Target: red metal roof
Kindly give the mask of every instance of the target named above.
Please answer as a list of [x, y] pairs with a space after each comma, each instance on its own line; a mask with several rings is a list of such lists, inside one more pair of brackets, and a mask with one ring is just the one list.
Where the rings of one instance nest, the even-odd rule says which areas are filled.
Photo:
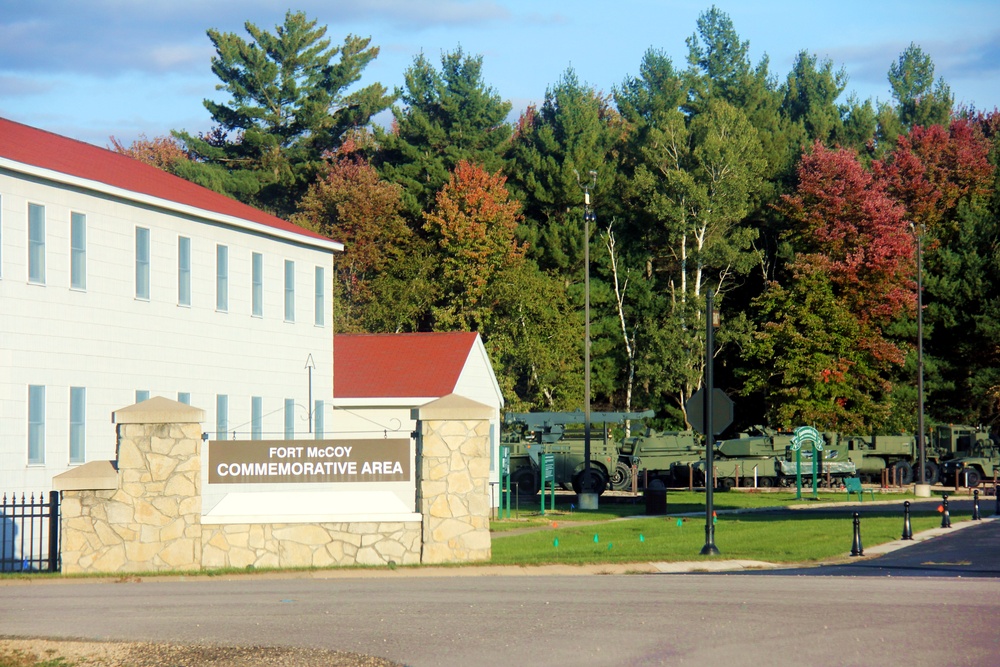
[[0, 157], [24, 164], [102, 183], [106, 185], [241, 219], [310, 238], [329, 240], [322, 236], [208, 189], [116, 152], [8, 120], [0, 117]]
[[453, 393], [478, 334], [466, 332], [437, 332], [431, 333], [388, 334], [339, 334], [334, 336], [334, 398], [421, 397], [441, 397]]

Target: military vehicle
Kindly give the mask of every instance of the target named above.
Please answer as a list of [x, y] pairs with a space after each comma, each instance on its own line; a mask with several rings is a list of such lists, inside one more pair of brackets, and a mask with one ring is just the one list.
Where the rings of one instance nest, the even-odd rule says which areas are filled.
[[611, 480], [612, 487], [616, 490], [630, 489], [632, 484], [633, 465], [645, 484], [656, 480], [663, 482], [665, 486], [675, 486], [687, 482], [687, 468], [704, 456], [704, 445], [693, 431], [658, 432], [651, 429], [647, 429], [640, 435], [624, 439], [620, 447], [619, 463]]
[[970, 455], [942, 462], [942, 477], [941, 482], [948, 485], [953, 483], [970, 488], [975, 488], [984, 480], [994, 480], [1000, 473], [1000, 440], [994, 436], [993, 439], [977, 441]]
[[[839, 445], [856, 465], [860, 476], [866, 481], [880, 481], [883, 470], [891, 470], [891, 478], [904, 485], [912, 483], [919, 475], [917, 470], [919, 454], [916, 436], [911, 434], [894, 435], [839, 436]], [[935, 484], [939, 481], [941, 466], [946, 461], [972, 452], [977, 446], [990, 441], [988, 433], [970, 426], [958, 425], [936, 425], [930, 429], [925, 446], [925, 479], [927, 484]], [[952, 480], [942, 479], [946, 484]]]
[[[833, 484], [841, 484], [840, 480], [847, 477], [854, 477], [857, 473], [857, 468], [854, 462], [843, 456], [840, 450], [823, 447], [822, 458], [818, 471], [819, 475], [818, 485], [827, 486], [827, 479]], [[802, 449], [799, 468], [792, 452], [788, 453], [785, 458], [776, 460], [775, 469], [779, 486], [792, 486], [798, 477], [798, 473], [800, 469], [803, 482], [811, 485], [813, 472], [813, 449]]]
[[[583, 477], [586, 466], [585, 449], [584, 412], [506, 413], [501, 443], [510, 447], [510, 472], [512, 485], [522, 495], [533, 496], [540, 490], [540, 454], [549, 453], [554, 454], [555, 472], [555, 483], [579, 493], [583, 487]], [[616, 474], [622, 475], [626, 472], [619, 456], [619, 449], [612, 435], [610, 426], [653, 417], [654, 411], [639, 412], [590, 412], [591, 429], [590, 464], [591, 488], [600, 494], [605, 491]], [[628, 467], [629, 483], [632, 470]], [[576, 428], [567, 429], [570, 424]]]
[[[839, 436], [834, 446], [844, 449], [847, 456], [856, 466], [859, 477], [864, 481], [871, 482], [880, 481], [883, 470], [890, 470], [892, 479], [903, 485], [912, 483], [914, 476], [914, 468], [917, 464], [917, 447], [915, 435], [893, 435]], [[928, 479], [937, 475], [937, 466], [928, 459], [926, 468]]]
[[[781, 433], [762, 426], [755, 426], [746, 432], [740, 433], [737, 438], [721, 440], [716, 443], [714, 454], [715, 477], [717, 486], [721, 488], [746, 487], [772, 487], [779, 482], [779, 473], [776, 467], [778, 460], [784, 458], [792, 439], [792, 433]], [[706, 460], [701, 459], [693, 466], [694, 480], [696, 484], [704, 484], [706, 477]], [[684, 470], [677, 470], [678, 476], [684, 475], [684, 482], [687, 478]]]

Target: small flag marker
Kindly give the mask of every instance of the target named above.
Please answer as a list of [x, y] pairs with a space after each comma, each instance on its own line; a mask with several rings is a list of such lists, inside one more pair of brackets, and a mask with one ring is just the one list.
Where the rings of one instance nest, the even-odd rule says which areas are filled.
[[598, 543], [599, 541], [598, 533], [597, 535], [596, 532], [593, 539], [594, 543]]
[[558, 548], [559, 542], [558, 538], [555, 538], [553, 542], [553, 546]]
[[640, 534], [639, 539], [640, 542], [644, 542], [645, 540], [644, 535]]
[[683, 519], [679, 518], [678, 517], [676, 525], [679, 527], [681, 527], [683, 523]]
[[613, 543], [609, 543], [607, 548], [610, 550], [613, 548]]

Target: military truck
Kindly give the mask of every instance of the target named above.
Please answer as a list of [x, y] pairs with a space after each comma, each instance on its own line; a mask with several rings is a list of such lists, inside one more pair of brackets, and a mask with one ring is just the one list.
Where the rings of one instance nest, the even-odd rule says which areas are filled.
[[[555, 483], [566, 489], [572, 489], [578, 493], [583, 489], [586, 464], [585, 453], [585, 414], [581, 411], [570, 412], [509, 413], [505, 415], [501, 444], [511, 447], [510, 466], [511, 482], [519, 494], [530, 496], [537, 494], [540, 488], [540, 454], [547, 453], [554, 454], [555, 472]], [[620, 461], [619, 448], [611, 434], [612, 426], [653, 417], [655, 413], [651, 410], [640, 412], [590, 412], [591, 431], [590, 462], [591, 488], [600, 495], [605, 491], [616, 474], [625, 475], [624, 464]], [[627, 469], [630, 483], [631, 468]]]
[[652, 429], [647, 429], [639, 435], [624, 439], [620, 447], [619, 464], [611, 480], [612, 488], [617, 490], [630, 489], [632, 485], [632, 471], [634, 465], [637, 472], [644, 476], [644, 482], [661, 481], [666, 486], [674, 486], [687, 482], [687, 468], [704, 457], [704, 445], [693, 431], [658, 432]]
[[[917, 464], [917, 452], [916, 437], [912, 435], [894, 435], [838, 436], [836, 445], [845, 450], [847, 457], [855, 464], [859, 477], [864, 481], [871, 482], [880, 481], [883, 470], [890, 470], [894, 480], [903, 485], [912, 483], [914, 476], [914, 468]], [[937, 476], [937, 466], [928, 459], [926, 469], [929, 481], [931, 476]]]
[[994, 435], [993, 439], [977, 441], [970, 455], [942, 462], [942, 483], [947, 485], [953, 483], [971, 488], [977, 487], [982, 481], [987, 480], [991, 481], [1000, 475], [1000, 440]]
[[[904, 485], [912, 483], [918, 476], [919, 446], [915, 435], [909, 434], [891, 435], [839, 436], [840, 449], [846, 449], [847, 455], [856, 465], [860, 476], [867, 481], [879, 481], [883, 470], [890, 470], [893, 479]], [[925, 479], [927, 484], [936, 484], [939, 480], [942, 464], [948, 460], [969, 454], [977, 447], [990, 441], [988, 433], [970, 426], [960, 425], [936, 425], [930, 429], [925, 446]], [[946, 484], [952, 480], [942, 479]]]

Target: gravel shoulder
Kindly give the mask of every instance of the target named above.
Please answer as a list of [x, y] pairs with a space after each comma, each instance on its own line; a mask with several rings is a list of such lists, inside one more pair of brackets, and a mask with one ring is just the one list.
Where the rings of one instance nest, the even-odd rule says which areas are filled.
[[163, 643], [129, 642], [68, 641], [41, 639], [0, 639], [0, 664], [16, 667], [32, 667], [37, 663], [47, 663], [55, 667], [189, 667], [200, 666], [223, 667], [404, 667], [399, 663], [376, 657], [344, 652], [281, 647], [241, 647], [186, 645]]

